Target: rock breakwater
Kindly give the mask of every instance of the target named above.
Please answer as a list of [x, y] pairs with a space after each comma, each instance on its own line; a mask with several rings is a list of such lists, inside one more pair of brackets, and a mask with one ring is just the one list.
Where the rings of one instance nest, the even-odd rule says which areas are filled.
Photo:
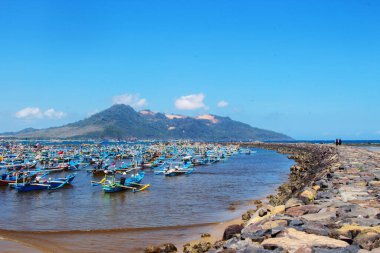
[[344, 146], [336, 147], [331, 145], [309, 144], [281, 144], [255, 143], [248, 146], [275, 150], [287, 155], [297, 163], [290, 170], [289, 180], [278, 188], [277, 194], [269, 196], [267, 200], [257, 202], [257, 210], [251, 210], [242, 216], [242, 223], [227, 228], [223, 239], [213, 244], [201, 241], [193, 245], [186, 244], [183, 251], [187, 253], [196, 253], [207, 252], [220, 253], [280, 252], [299, 253], [305, 252], [328, 253], [380, 252], [380, 153], [373, 152], [368, 150]]

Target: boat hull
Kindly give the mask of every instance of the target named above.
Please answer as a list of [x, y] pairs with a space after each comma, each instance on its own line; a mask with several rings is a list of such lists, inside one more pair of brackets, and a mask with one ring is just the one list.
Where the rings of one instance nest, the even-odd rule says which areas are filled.
[[0, 186], [7, 186], [11, 183], [16, 183], [16, 181], [14, 180], [0, 180]]
[[19, 192], [25, 192], [32, 191], [45, 190], [49, 188], [49, 185], [35, 184], [28, 184], [24, 185], [16, 185], [15, 188]]
[[106, 193], [112, 193], [119, 192], [125, 190], [125, 189], [117, 185], [106, 185], [108, 186], [103, 186], [103, 191]]

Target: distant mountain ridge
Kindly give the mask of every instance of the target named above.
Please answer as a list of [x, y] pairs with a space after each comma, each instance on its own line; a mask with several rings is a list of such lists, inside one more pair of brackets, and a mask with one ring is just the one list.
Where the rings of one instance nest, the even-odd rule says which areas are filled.
[[149, 110], [145, 110], [138, 112], [128, 105], [118, 104], [105, 110], [95, 114], [85, 119], [59, 127], [55, 127], [39, 130], [30, 128], [14, 133], [7, 133], [7, 135], [19, 138], [33, 138], [50, 139], [54, 138], [65, 139], [157, 139], [162, 140], [183, 139], [187, 139], [203, 141], [251, 141], [292, 140], [292, 138], [283, 134], [253, 127], [247, 124], [232, 120], [228, 117], [224, 117], [213, 115], [204, 115], [196, 117], [191, 117], [180, 115], [156, 113]]

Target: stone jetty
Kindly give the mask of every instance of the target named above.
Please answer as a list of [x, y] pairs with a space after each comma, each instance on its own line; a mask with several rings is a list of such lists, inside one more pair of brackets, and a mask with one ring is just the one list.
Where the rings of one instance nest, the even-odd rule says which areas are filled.
[[272, 195], [262, 201], [257, 201], [257, 208], [242, 215], [242, 223], [227, 227], [224, 233], [223, 239], [212, 244], [208, 242], [200, 242], [192, 245], [188, 244], [184, 246], [183, 252], [190, 253], [210, 252], [215, 253], [263, 253], [278, 252], [301, 253], [329, 253], [380, 252], [380, 153], [359, 148], [318, 144], [279, 144], [257, 143], [249, 146], [275, 150], [287, 155], [296, 162], [291, 168], [288, 181], [278, 188], [276, 195]]

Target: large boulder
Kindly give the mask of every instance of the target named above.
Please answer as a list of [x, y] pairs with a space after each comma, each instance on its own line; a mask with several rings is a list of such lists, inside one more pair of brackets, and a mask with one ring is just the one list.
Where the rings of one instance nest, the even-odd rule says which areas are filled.
[[354, 243], [367, 250], [372, 250], [372, 249], [380, 247], [380, 234], [373, 230], [366, 230], [368, 231], [363, 231], [354, 238]]
[[375, 226], [371, 227], [367, 226], [361, 226], [354, 224], [347, 224], [338, 229], [336, 232], [338, 235], [342, 235], [347, 237], [349, 238], [353, 238], [355, 237], [362, 232], [369, 231], [373, 231], [378, 234], [380, 234], [380, 226]]
[[321, 236], [312, 234], [308, 234], [304, 232], [298, 231], [292, 228], [289, 228], [279, 234], [276, 238], [269, 238], [263, 241], [261, 245], [265, 248], [270, 249], [277, 248], [281, 248], [291, 253], [296, 251], [302, 248], [321, 247], [326, 248], [344, 248], [350, 245], [346, 242], [324, 236]]
[[377, 218], [377, 214], [379, 214], [380, 212], [378, 208], [368, 207], [362, 207], [358, 205], [351, 205], [344, 208], [342, 208], [338, 210], [339, 217], [344, 218], [355, 218], [359, 217], [363, 218]]
[[317, 193], [314, 189], [306, 187], [303, 192], [300, 194], [298, 198], [306, 204], [310, 204], [313, 203], [317, 195]]
[[350, 245], [350, 246], [343, 248], [337, 248], [333, 249], [325, 248], [319, 248], [317, 247], [313, 248], [313, 253], [358, 253], [360, 249], [357, 245]]
[[290, 198], [285, 204], [285, 208], [286, 210], [290, 208], [304, 205], [304, 204], [300, 199], [294, 198]]
[[236, 234], [240, 234], [243, 228], [243, 225], [237, 224], [235, 225], [231, 225], [226, 228], [223, 235], [223, 240], [228, 240], [235, 236]]
[[314, 213], [315, 213], [319, 212], [321, 208], [319, 206], [315, 205], [306, 205], [304, 206], [298, 206], [292, 207], [286, 210], [286, 214], [287, 214], [293, 217], [299, 217], [305, 214]]
[[306, 214], [300, 217], [308, 221], [328, 221], [332, 220], [336, 218], [336, 214], [337, 213], [328, 211], [326, 212], [320, 213], [316, 213]]
[[329, 236], [330, 232], [330, 231], [326, 226], [319, 222], [307, 222], [307, 223], [303, 225], [303, 231], [307, 233], [312, 234], [324, 236]]
[[[241, 236], [241, 238], [246, 239], [248, 238], [249, 239], [255, 242], [261, 242], [268, 238], [272, 237], [272, 229], [254, 229], [256, 230], [248, 231], [244, 231]], [[281, 232], [280, 230], [279, 232]]]
[[369, 184], [370, 186], [375, 187], [380, 187], [380, 181], [376, 180], [377, 181], [370, 181]]
[[263, 206], [255, 212], [255, 213], [247, 223], [248, 225], [250, 224], [257, 223], [266, 219], [277, 214], [280, 214], [285, 212], [285, 205], [281, 205], [273, 207], [274, 206], [269, 205], [265, 205]]
[[342, 219], [342, 223], [345, 224], [356, 224], [360, 226], [375, 227], [380, 225], [380, 219], [378, 218], [364, 218], [360, 216], [356, 217], [358, 218], [350, 218]]
[[288, 221], [286, 220], [279, 219], [279, 220], [268, 221], [261, 225], [261, 228], [264, 229], [272, 229], [276, 227], [284, 227], [288, 225]]
[[251, 241], [250, 239], [240, 240], [236, 238], [231, 238], [233, 239], [228, 240], [223, 246], [224, 251], [219, 251], [225, 253], [227, 249], [228, 250], [235, 250], [236, 252], [253, 253], [271, 253], [263, 248], [262, 246], [257, 243]]

